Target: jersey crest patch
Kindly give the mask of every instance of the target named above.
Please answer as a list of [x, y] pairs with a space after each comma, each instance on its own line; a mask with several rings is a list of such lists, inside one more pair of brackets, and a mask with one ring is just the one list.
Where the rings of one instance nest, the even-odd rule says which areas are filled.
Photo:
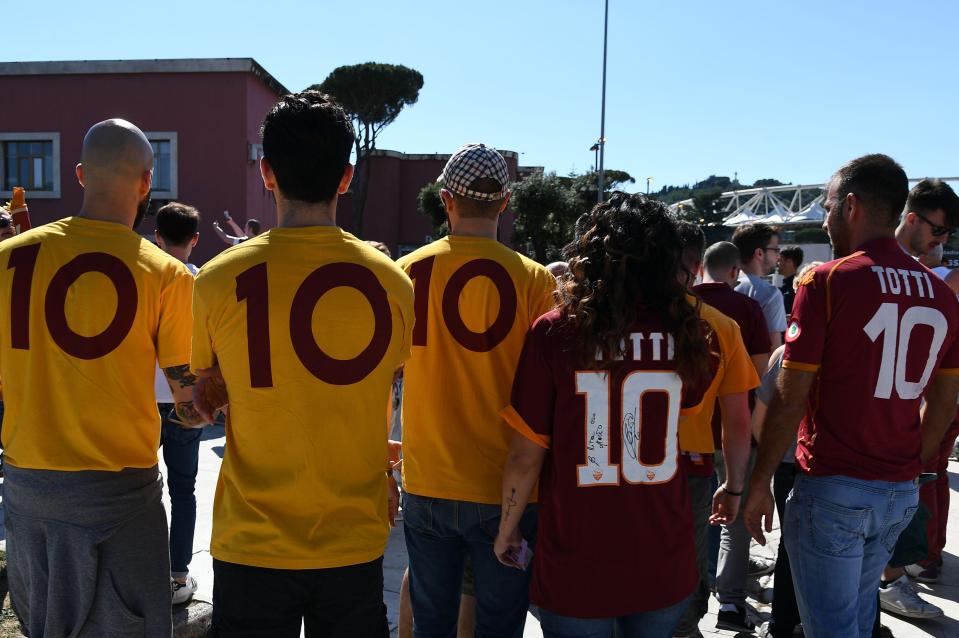
[[798, 339], [801, 334], [801, 327], [798, 321], [793, 320], [788, 326], [786, 332], [785, 339], [788, 344]]
[[811, 268], [805, 272], [801, 278], [798, 283], [799, 286], [811, 286], [815, 288], [815, 269]]

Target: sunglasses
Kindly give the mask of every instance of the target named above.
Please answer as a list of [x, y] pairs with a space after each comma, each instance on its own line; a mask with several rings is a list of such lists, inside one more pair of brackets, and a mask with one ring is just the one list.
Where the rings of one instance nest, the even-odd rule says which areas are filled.
[[777, 253], [779, 253], [781, 249], [781, 247], [776, 246], [778, 247], [766, 247], [762, 250], [767, 251], [773, 251]]
[[4, 216], [0, 216], [0, 228], [6, 228], [12, 226], [13, 223], [11, 218]]
[[930, 229], [933, 236], [938, 237], [955, 233], [955, 229], [949, 227], [937, 225], [932, 222], [922, 214], [914, 211], [912, 211], [917, 217], [930, 226]]

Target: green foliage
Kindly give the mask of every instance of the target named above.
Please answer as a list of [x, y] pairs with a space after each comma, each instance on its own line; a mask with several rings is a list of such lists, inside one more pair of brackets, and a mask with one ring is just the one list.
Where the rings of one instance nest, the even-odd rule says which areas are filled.
[[354, 231], [362, 237], [362, 222], [370, 176], [370, 171], [363, 159], [376, 148], [376, 138], [381, 131], [395, 120], [404, 107], [414, 104], [418, 100], [419, 92], [423, 85], [423, 76], [416, 70], [400, 65], [367, 62], [362, 64], [343, 66], [334, 69], [322, 83], [308, 87], [331, 95], [347, 112], [353, 121], [356, 130], [357, 184], [353, 194]]
[[440, 196], [440, 191], [442, 187], [439, 182], [434, 181], [425, 185], [419, 192], [417, 198], [418, 211], [423, 214], [429, 217], [433, 228], [433, 235], [437, 238], [447, 235], [449, 231], [448, 226], [445, 207]]
[[[572, 189], [578, 199], [583, 213], [597, 203], [597, 193], [598, 175], [596, 171], [590, 171], [581, 175], [572, 174], [566, 177], [558, 177], [562, 183]], [[609, 194], [627, 184], [635, 183], [635, 179], [628, 172], [612, 169], [604, 170], [604, 199], [608, 198]]]
[[513, 236], [513, 242], [521, 246], [526, 246], [530, 257], [543, 264], [561, 259], [562, 247], [572, 240], [575, 220], [586, 211], [580, 196], [571, 185], [570, 178], [561, 178], [552, 173], [534, 175], [523, 181], [512, 185], [511, 206], [516, 214]]

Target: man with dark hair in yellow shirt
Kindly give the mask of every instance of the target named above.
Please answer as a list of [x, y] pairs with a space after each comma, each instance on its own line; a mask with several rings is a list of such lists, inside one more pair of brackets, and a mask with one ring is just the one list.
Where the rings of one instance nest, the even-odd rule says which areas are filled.
[[[391, 522], [388, 510], [388, 425], [385, 414], [394, 372], [409, 355], [413, 315], [413, 290], [409, 278], [384, 254], [336, 226], [337, 196], [347, 191], [353, 174], [349, 159], [355, 133], [347, 115], [332, 99], [314, 90], [282, 97], [267, 115], [262, 128], [264, 156], [259, 165], [265, 187], [275, 195], [278, 226], [225, 251], [202, 267], [195, 283], [193, 369], [203, 372], [219, 364], [229, 401], [226, 450], [215, 495], [211, 551], [214, 558], [213, 636], [299, 636], [304, 621], [306, 636], [389, 636], [384, 600], [382, 561]], [[204, 398], [212, 381], [205, 376], [196, 388]], [[206, 414], [215, 406], [205, 401], [198, 405]]]
[[162, 482], [156, 465], [161, 426], [152, 388], [157, 361], [170, 381], [177, 416], [186, 427], [203, 423], [191, 401], [190, 345], [192, 276], [185, 266], [134, 232], [148, 205], [154, 153], [144, 134], [132, 123], [116, 119], [98, 123], [85, 135], [77, 177], [85, 192], [79, 214], [33, 229], [4, 242], [0, 250], [0, 306], [10, 309], [9, 325], [0, 331], [0, 377], [4, 379], [6, 472], [4, 493], [11, 602], [29, 636], [104, 635], [168, 637], [172, 630], [166, 518], [161, 501]]
[[[498, 152], [481, 144], [469, 144], [456, 151], [443, 170], [441, 195], [449, 217], [451, 234], [400, 259], [398, 263], [414, 281], [416, 319], [411, 360], [404, 367], [403, 440], [404, 447], [405, 533], [410, 562], [410, 590], [413, 612], [413, 633], [417, 638], [455, 635], [465, 559], [469, 555], [475, 579], [477, 635], [489, 636], [520, 635], [528, 605], [529, 573], [500, 565], [491, 549], [500, 519], [501, 479], [512, 431], [498, 414], [507, 401], [527, 330], [534, 320], [552, 308], [556, 280], [544, 267], [512, 251], [496, 240], [499, 217], [509, 201], [507, 164]], [[532, 507], [524, 514], [521, 526], [525, 539], [535, 539], [535, 512]]]

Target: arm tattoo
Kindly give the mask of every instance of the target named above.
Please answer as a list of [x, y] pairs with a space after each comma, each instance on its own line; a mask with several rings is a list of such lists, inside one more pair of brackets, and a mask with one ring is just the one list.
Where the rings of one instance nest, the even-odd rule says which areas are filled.
[[192, 401], [177, 402], [175, 406], [175, 411], [181, 423], [187, 426], [193, 426], [203, 424], [206, 422], [196, 409]]
[[504, 521], [508, 519], [510, 515], [512, 508], [517, 505], [515, 498], [516, 489], [511, 487], [511, 496], [506, 499], [507, 507], [506, 513], [504, 517]]
[[177, 382], [181, 388], [194, 386], [196, 382], [196, 376], [191, 373], [189, 364], [164, 368], [164, 372], [172, 388], [172, 383]]

